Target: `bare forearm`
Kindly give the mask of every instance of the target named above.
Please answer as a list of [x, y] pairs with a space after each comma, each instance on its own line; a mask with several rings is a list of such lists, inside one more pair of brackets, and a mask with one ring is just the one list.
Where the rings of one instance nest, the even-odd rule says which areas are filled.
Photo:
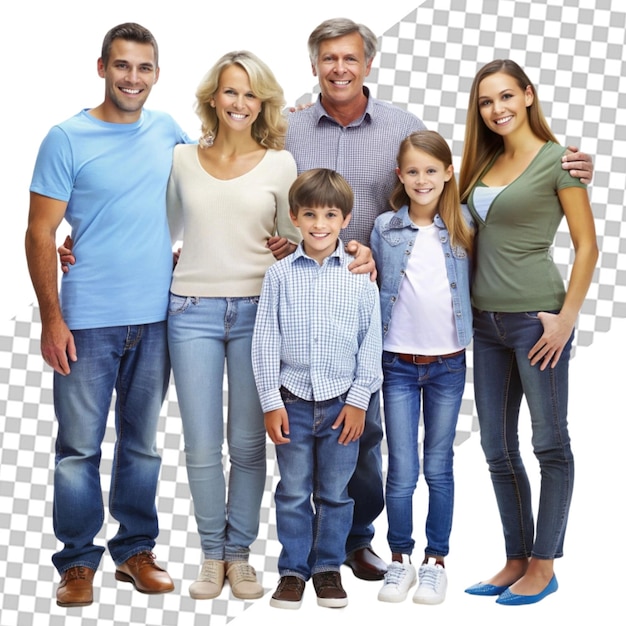
[[28, 267], [31, 279], [39, 304], [42, 319], [43, 323], [61, 320], [62, 318], [58, 295], [57, 255], [54, 234], [42, 232], [38, 229], [29, 228], [26, 234], [25, 244]]
[[592, 280], [594, 271], [598, 257], [598, 251], [597, 246], [593, 243], [589, 243], [576, 250], [576, 254], [569, 282], [565, 300], [561, 309], [561, 315], [569, 320], [573, 326], [585, 299]]

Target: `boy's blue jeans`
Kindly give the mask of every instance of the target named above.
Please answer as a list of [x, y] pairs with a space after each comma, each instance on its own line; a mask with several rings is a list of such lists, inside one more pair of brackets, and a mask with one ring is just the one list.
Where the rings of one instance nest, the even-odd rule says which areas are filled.
[[325, 571], [338, 571], [345, 558], [346, 539], [352, 525], [353, 501], [349, 496], [347, 487], [356, 465], [359, 446], [358, 441], [343, 445], [337, 442], [343, 426], [334, 430], [331, 428], [344, 405], [345, 396], [319, 402], [302, 400], [283, 388], [282, 393], [289, 420], [289, 443], [276, 446], [276, 452], [281, 478], [275, 493], [278, 538], [283, 547], [277, 564], [280, 576], [293, 575], [307, 581], [312, 575]]

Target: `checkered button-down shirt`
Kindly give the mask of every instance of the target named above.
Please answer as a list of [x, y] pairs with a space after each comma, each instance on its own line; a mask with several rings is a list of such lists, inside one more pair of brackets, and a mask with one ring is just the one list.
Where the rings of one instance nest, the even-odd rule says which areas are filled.
[[331, 117], [323, 107], [323, 98], [319, 98], [313, 106], [290, 114], [285, 147], [294, 156], [299, 174], [310, 169], [323, 167], [337, 171], [348, 181], [354, 193], [354, 206], [351, 221], [341, 234], [343, 241], [356, 240], [365, 245], [369, 245], [370, 236], [376, 217], [389, 209], [388, 201], [397, 179], [395, 172], [397, 154], [401, 141], [412, 132], [426, 129], [424, 123], [413, 114], [394, 105], [371, 97], [368, 88], [363, 88], [368, 100], [366, 110], [361, 117], [344, 127]]
[[320, 265], [305, 254], [301, 244], [295, 253], [271, 266], [265, 276], [256, 319], [252, 345], [252, 358], [255, 377], [263, 412], [284, 407], [280, 392], [281, 385], [301, 399], [321, 401], [337, 397], [347, 392], [346, 404], [367, 410], [371, 394], [378, 390], [382, 382], [381, 358], [382, 342], [378, 288], [368, 275], [353, 274], [346, 268], [353, 259], [343, 251], [343, 245], [340, 241], [337, 250]]

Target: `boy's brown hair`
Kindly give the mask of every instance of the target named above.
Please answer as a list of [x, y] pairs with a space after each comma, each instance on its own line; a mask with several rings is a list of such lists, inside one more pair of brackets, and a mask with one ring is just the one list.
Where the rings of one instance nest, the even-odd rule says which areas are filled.
[[354, 196], [351, 188], [345, 179], [336, 171], [324, 168], [317, 168], [306, 171], [299, 175], [290, 188], [288, 198], [291, 211], [296, 218], [300, 209], [305, 208], [333, 207], [341, 210], [344, 219], [352, 212]]

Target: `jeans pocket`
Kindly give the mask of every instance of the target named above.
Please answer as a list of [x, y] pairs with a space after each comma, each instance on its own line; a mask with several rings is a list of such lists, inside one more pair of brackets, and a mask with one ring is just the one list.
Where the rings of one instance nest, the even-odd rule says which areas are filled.
[[184, 313], [193, 302], [195, 299], [191, 297], [184, 296], [180, 296], [170, 293], [168, 308], [168, 315], [176, 315]]
[[456, 356], [443, 359], [443, 363], [444, 363], [448, 371], [452, 373], [456, 372], [460, 372], [466, 370], [466, 353], [464, 352]]
[[382, 356], [382, 362], [383, 366], [390, 366], [394, 364], [397, 360], [398, 358], [396, 353], [385, 351], [383, 351]]

